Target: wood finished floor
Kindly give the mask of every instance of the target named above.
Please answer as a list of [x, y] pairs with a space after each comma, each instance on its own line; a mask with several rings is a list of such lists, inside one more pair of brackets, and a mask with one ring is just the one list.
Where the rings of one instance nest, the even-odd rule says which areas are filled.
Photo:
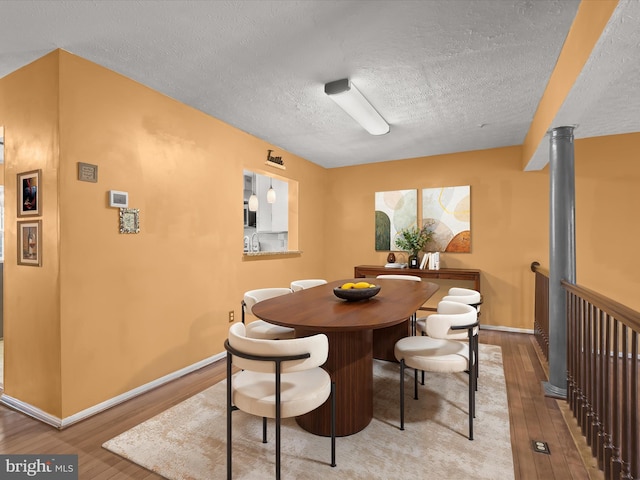
[[[218, 362], [60, 431], [0, 405], [0, 454], [79, 454], [79, 479], [84, 480], [117, 479], [160, 479], [160, 477], [100, 447], [105, 441], [218, 382], [225, 377], [225, 362]], [[512, 446], [516, 480], [539, 479], [577, 480], [603, 478], [600, 472], [585, 463], [580, 452], [585, 446], [581, 437], [576, 444], [570, 432], [571, 418], [567, 423], [557, 400], [544, 397], [541, 383], [547, 379], [544, 365], [540, 362], [533, 335], [482, 330], [480, 338], [482, 342], [502, 346], [510, 414]], [[541, 440], [548, 443], [552, 455], [536, 453], [531, 448], [531, 440]], [[480, 383], [482, 378], [482, 365], [480, 365]]]

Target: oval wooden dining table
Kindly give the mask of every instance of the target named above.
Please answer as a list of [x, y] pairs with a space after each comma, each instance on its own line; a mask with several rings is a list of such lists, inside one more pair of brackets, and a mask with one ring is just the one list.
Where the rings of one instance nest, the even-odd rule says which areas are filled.
[[[330, 374], [336, 385], [336, 436], [346, 436], [359, 432], [369, 424], [373, 416], [373, 367], [374, 349], [378, 358], [394, 361], [393, 350], [396, 341], [409, 335], [409, 317], [439, 289], [437, 284], [425, 281], [417, 282], [383, 279], [370, 279], [382, 288], [376, 296], [366, 300], [350, 302], [337, 298], [333, 292], [334, 287], [350, 281], [357, 282], [363, 279], [344, 279], [259, 302], [253, 308], [253, 313], [259, 318], [278, 325], [295, 328], [297, 338], [319, 333], [327, 334], [329, 342], [329, 352], [327, 361], [323, 366]], [[311, 433], [326, 436], [330, 436], [330, 406], [327, 402], [319, 408], [296, 419], [300, 426]]]

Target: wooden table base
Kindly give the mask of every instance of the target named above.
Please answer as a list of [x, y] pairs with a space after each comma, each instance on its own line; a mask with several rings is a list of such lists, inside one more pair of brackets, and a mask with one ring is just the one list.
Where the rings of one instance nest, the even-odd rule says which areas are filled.
[[[411, 282], [388, 279], [375, 280], [381, 289], [377, 296], [365, 301], [347, 302], [334, 296], [334, 289], [349, 280], [341, 279], [322, 285], [258, 302], [252, 309], [255, 316], [268, 322], [283, 326], [294, 328], [299, 338], [322, 332], [328, 336], [329, 344], [328, 358], [324, 367], [331, 375], [336, 385], [336, 424], [338, 436], [347, 436], [363, 430], [373, 418], [373, 373], [374, 331], [383, 328], [382, 339], [386, 344], [380, 346], [387, 358], [393, 355], [393, 347], [397, 338], [401, 338], [407, 333], [406, 320], [438, 290], [438, 285], [428, 282]], [[309, 432], [324, 436], [330, 435], [331, 405], [327, 403], [309, 414], [298, 417], [298, 423]]]
[[373, 330], [373, 357], [377, 359], [397, 362], [394, 352], [396, 342], [403, 338], [407, 337], [410, 333], [409, 320], [407, 320], [394, 326]]
[[[330, 346], [328, 358], [323, 368], [329, 372], [336, 385], [336, 436], [346, 436], [356, 433], [364, 429], [370, 422], [373, 416], [373, 377], [372, 330], [357, 330], [359, 331], [332, 333], [323, 332], [328, 336]], [[330, 436], [330, 405], [328, 401], [317, 409], [296, 419], [298, 423], [303, 429], [318, 435]], [[307, 336], [319, 332], [296, 329], [296, 336]]]

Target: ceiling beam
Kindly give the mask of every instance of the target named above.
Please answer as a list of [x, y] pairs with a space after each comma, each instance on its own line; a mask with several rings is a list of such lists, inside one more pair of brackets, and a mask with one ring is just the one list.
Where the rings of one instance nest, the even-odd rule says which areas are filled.
[[540, 170], [546, 166], [549, 160], [548, 150], [544, 141], [547, 133], [553, 126], [553, 121], [559, 111], [585, 65], [618, 4], [618, 0], [582, 0], [555, 66], [532, 121], [523, 144], [523, 166], [525, 171]]

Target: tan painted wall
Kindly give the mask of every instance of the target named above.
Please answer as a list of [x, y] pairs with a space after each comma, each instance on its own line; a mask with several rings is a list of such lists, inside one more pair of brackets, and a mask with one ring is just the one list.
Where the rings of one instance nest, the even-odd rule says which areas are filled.
[[[323, 274], [322, 217], [312, 213], [299, 220], [298, 235], [302, 256], [243, 262], [242, 192], [244, 168], [263, 170], [268, 148], [283, 158], [288, 168], [276, 174], [299, 181], [301, 209], [318, 211], [316, 199], [325, 197], [325, 170], [128, 79], [61, 50], [17, 72], [1, 81], [0, 121], [7, 129], [7, 211], [14, 211], [15, 172], [42, 166], [45, 233], [44, 268], [20, 267], [7, 261], [5, 392], [62, 419], [222, 351], [231, 309], [240, 319], [240, 299], [244, 290], [271, 285], [286, 286], [294, 279]], [[118, 210], [107, 206], [107, 192], [111, 189], [129, 191], [129, 206], [140, 209], [141, 234], [135, 235], [118, 234]], [[98, 164], [98, 183], [79, 182], [77, 178], [77, 161]], [[7, 258], [15, 258], [15, 220], [7, 216]], [[57, 106], [58, 94], [60, 122], [59, 171], [57, 167]], [[46, 344], [45, 354], [30, 344]], [[57, 58], [61, 75], [58, 89]]]
[[640, 313], [640, 280], [637, 275], [640, 270], [640, 254], [637, 249], [640, 236], [640, 223], [637, 216], [640, 211], [640, 163], [637, 158], [640, 147], [640, 133], [633, 134], [610, 136], [578, 140], [575, 147], [576, 185], [576, 277], [577, 283], [620, 302]]
[[[329, 170], [330, 195], [337, 200], [327, 212], [328, 244], [328, 277], [345, 277], [353, 275], [353, 266], [357, 264], [385, 264], [388, 252], [374, 252], [374, 193], [378, 191], [462, 185], [471, 185], [471, 204], [472, 253], [468, 254], [441, 254], [441, 267], [482, 269], [481, 287], [485, 300], [483, 307], [483, 324], [532, 329], [532, 303], [533, 275], [530, 271], [530, 265], [533, 260], [544, 261], [548, 256], [548, 175], [543, 172], [521, 172], [521, 148], [512, 147], [373, 164]], [[444, 281], [442, 289], [433, 298], [439, 298], [452, 283]]]
[[[4, 185], [5, 172], [4, 171], [4, 162], [1, 167], [0, 165], [0, 184], [3, 185]], [[4, 127], [0, 125], [0, 137], [4, 137]], [[0, 147], [0, 148], [4, 148], [4, 145]]]
[[[470, 184], [472, 199], [472, 254], [443, 254], [442, 266], [482, 269], [483, 321], [489, 325], [532, 329], [533, 276], [528, 267], [534, 259], [548, 265], [548, 172], [521, 172], [521, 148], [514, 147], [325, 170], [123, 77], [65, 52], [56, 52], [0, 80], [0, 123], [6, 127], [7, 259], [15, 258], [15, 173], [35, 168], [43, 168], [45, 247], [43, 268], [18, 267], [11, 260], [5, 264], [5, 393], [63, 418], [222, 351], [231, 309], [239, 316], [239, 302], [245, 289], [286, 285], [298, 277], [351, 278], [354, 264], [384, 264], [387, 252], [374, 252], [374, 195], [376, 191]], [[640, 145], [640, 134], [576, 141], [578, 282], [640, 309], [632, 276], [638, 269], [638, 257], [633, 250], [640, 226], [632, 220], [638, 205], [635, 192], [640, 173], [634, 154]], [[241, 211], [243, 168], [266, 172], [264, 162], [268, 148], [285, 159], [287, 171], [271, 172], [299, 182], [297, 239], [303, 255], [243, 261]], [[141, 234], [119, 235], [117, 210], [107, 207], [107, 190], [128, 190], [131, 207], [141, 209]], [[97, 184], [76, 181], [76, 162], [95, 163], [99, 168]]]
[[[359, 264], [385, 264], [387, 252], [374, 252], [374, 195], [376, 191], [461, 185], [470, 185], [472, 202], [472, 254], [441, 254], [441, 267], [480, 268], [483, 297], [483, 323], [487, 325], [533, 329], [533, 275], [530, 271], [531, 261], [538, 261], [548, 268], [549, 206], [549, 181], [548, 168], [541, 172], [521, 172], [520, 148], [511, 148], [469, 152], [329, 170], [330, 197], [335, 200], [327, 211], [327, 276], [345, 278], [353, 276], [353, 266]], [[640, 133], [579, 140], [575, 141], [577, 284], [604, 294], [640, 312], [637, 273], [640, 269], [640, 256], [635, 250], [636, 239], [640, 236], [640, 223], [635, 220], [640, 209], [640, 197], [636, 194], [640, 183], [640, 167], [636, 153], [640, 147]], [[434, 297], [436, 301], [454, 282], [439, 282], [443, 287]]]
[[[59, 296], [58, 205], [58, 54], [54, 53], [0, 80], [0, 122], [5, 126], [5, 203], [4, 332], [5, 346], [4, 393], [53, 414], [59, 414], [61, 410], [61, 368]], [[17, 229], [17, 215], [16, 175], [21, 172], [42, 169], [41, 193], [44, 244], [42, 268], [16, 265], [17, 251], [16, 237]]]

